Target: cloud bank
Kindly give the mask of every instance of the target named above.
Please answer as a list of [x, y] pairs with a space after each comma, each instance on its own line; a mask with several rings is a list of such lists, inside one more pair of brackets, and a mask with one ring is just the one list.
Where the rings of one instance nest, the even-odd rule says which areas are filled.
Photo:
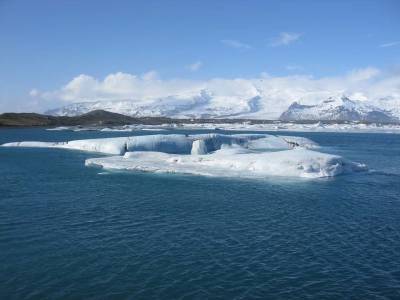
[[275, 118], [293, 102], [297, 101], [303, 104], [315, 104], [329, 97], [344, 94], [355, 100], [375, 102], [379, 106], [383, 99], [400, 99], [400, 72], [384, 72], [371, 66], [363, 69], [353, 70], [341, 76], [315, 78], [309, 75], [296, 75], [276, 77], [264, 73], [254, 78], [215, 78], [207, 80], [161, 79], [154, 70], [141, 75], [137, 75], [119, 72], [107, 75], [104, 79], [100, 79], [84, 74], [78, 75], [62, 87], [53, 91], [46, 91], [42, 92], [34, 89], [30, 93], [32, 98], [53, 101], [58, 104], [61, 100], [64, 104], [72, 103], [111, 100], [129, 100], [140, 103], [145, 103], [160, 98], [173, 97], [180, 101], [187, 101], [199, 95], [204, 91], [216, 98], [220, 106], [234, 106], [242, 100], [258, 97], [262, 98], [263, 111], [266, 117]]

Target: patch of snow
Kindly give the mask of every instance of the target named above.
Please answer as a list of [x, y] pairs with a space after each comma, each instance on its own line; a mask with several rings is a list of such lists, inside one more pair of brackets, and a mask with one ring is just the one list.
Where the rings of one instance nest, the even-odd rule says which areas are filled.
[[352, 100], [342, 95], [341, 96], [331, 97], [315, 105], [302, 105], [296, 102], [292, 103], [286, 111], [280, 116], [280, 120], [287, 121], [316, 120], [347, 121], [357, 121], [380, 122], [391, 122], [400, 121], [390, 112], [362, 101]]

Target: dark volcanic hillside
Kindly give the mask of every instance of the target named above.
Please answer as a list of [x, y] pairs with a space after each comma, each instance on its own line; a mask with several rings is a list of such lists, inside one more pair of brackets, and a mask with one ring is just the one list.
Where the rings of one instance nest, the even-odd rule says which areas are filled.
[[[238, 123], [259, 124], [270, 124], [280, 122], [275, 120], [245, 119], [227, 119], [223, 118], [201, 119], [177, 119], [165, 117], [132, 117], [121, 114], [100, 110], [96, 110], [85, 114], [71, 117], [65, 116], [52, 116], [33, 113], [8, 113], [0, 114], [0, 127], [10, 126], [11, 127], [25, 127], [40, 126], [44, 127], [67, 126], [76, 126], [80, 125], [85, 126], [98, 126], [102, 127], [109, 126], [118, 126], [134, 124], [152, 125], [171, 124], [183, 124], [200, 123], [219, 124], [224, 123], [229, 124]], [[318, 122], [314, 119], [300, 119], [296, 120], [286, 120], [290, 122], [307, 124]], [[337, 123], [346, 123], [346, 121], [340, 120], [327, 120], [329, 119], [321, 121], [326, 124]], [[362, 120], [361, 123], [370, 123], [371, 121]], [[392, 123], [390, 122], [381, 122], [384, 123]]]
[[0, 115], [0, 126], [49, 126], [55, 124], [55, 118], [51, 116], [49, 116], [33, 113], [5, 113]]
[[91, 126], [114, 125], [139, 124], [157, 124], [168, 123], [169, 118], [136, 118], [123, 115], [102, 110], [95, 110], [83, 115], [71, 117], [61, 116], [51, 116], [32, 113], [5, 113], [0, 115], [0, 126], [73, 126], [80, 125]]

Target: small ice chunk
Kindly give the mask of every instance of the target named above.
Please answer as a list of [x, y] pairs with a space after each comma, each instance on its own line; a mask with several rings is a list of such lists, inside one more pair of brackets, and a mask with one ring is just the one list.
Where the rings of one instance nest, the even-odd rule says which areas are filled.
[[60, 145], [64, 144], [65, 143], [50, 142], [30, 141], [24, 141], [20, 142], [15, 142], [5, 143], [0, 146], [5, 147], [23, 147], [42, 148], [48, 148], [57, 147]]
[[200, 139], [201, 140], [197, 140], [193, 141], [191, 152], [192, 155], [202, 155], [207, 154], [207, 148], [204, 140]]
[[127, 138], [125, 137], [120, 137], [116, 138], [93, 139], [81, 140], [76, 140], [65, 143], [61, 148], [72, 149], [93, 152], [98, 152], [108, 154], [114, 154], [121, 155], [126, 152], [126, 148]]
[[93, 152], [98, 152], [107, 154], [120, 155], [125, 153], [126, 143], [127, 138], [123, 137], [124, 138], [114, 138], [98, 139], [76, 140], [68, 142], [46, 142], [28, 141], [20, 142], [8, 143], [1, 145], [4, 147], [22, 147], [45, 148], [57, 148], [79, 150]]
[[60, 127], [49, 128], [45, 130], [52, 131], [61, 131], [72, 130], [72, 128], [71, 127], [63, 126], [58, 126]]

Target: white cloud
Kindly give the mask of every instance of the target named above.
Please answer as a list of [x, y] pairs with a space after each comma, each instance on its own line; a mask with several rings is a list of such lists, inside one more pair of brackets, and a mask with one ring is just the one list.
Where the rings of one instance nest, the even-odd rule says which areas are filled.
[[40, 94], [39, 90], [35, 89], [32, 89], [29, 93], [29, 94], [31, 97], [35, 97], [39, 95], [40, 95]]
[[[239, 78], [233, 79], [217, 78], [205, 80], [170, 79], [166, 80], [153, 76], [138, 76], [121, 72], [110, 74], [103, 79], [98, 79], [91, 76], [82, 74], [74, 78], [64, 86], [56, 90], [41, 93], [35, 90], [34, 94], [36, 98], [48, 99], [48, 101], [62, 101], [66, 103], [106, 100], [131, 100], [137, 102], [144, 102], [166, 97], [173, 96], [179, 101], [188, 101], [205, 90], [212, 95], [216, 102], [218, 107], [233, 107], [244, 104], [240, 101], [261, 95], [263, 106], [263, 117], [268, 118], [275, 118], [294, 101], [299, 101], [304, 104], [315, 104], [330, 96], [345, 94], [359, 100], [373, 101], [386, 97], [400, 99], [400, 74], [384, 72], [372, 67], [351, 71], [341, 76], [315, 78], [309, 75], [294, 75], [278, 77], [263, 73], [255, 78]], [[55, 102], [54, 106], [58, 106], [60, 102]]]
[[159, 78], [159, 75], [157, 71], [153, 70], [147, 72], [142, 75], [142, 79], [147, 81], [151, 80], [155, 80]]
[[358, 69], [352, 70], [348, 75], [348, 79], [352, 81], [363, 81], [371, 79], [379, 75], [380, 74], [380, 70], [377, 69], [372, 67], [366, 67], [368, 68]]
[[285, 68], [286, 70], [291, 71], [299, 71], [303, 69], [304, 68], [298, 65], [286, 65]]
[[102, 80], [83, 74], [77, 76], [64, 86], [57, 90], [42, 93], [41, 96], [47, 99], [59, 99], [68, 102], [75, 102], [105, 100], [132, 99], [139, 101], [144, 101], [149, 98], [157, 98], [193, 90], [193, 87], [197, 82], [181, 79], [162, 80], [157, 77], [155, 72], [149, 72], [139, 76], [127, 73], [117, 72], [108, 75]]
[[380, 45], [379, 47], [384, 48], [391, 47], [395, 46], [400, 45], [400, 41], [395, 41], [393, 42], [385, 43]]
[[295, 33], [285, 32], [281, 32], [277, 38], [273, 39], [271, 43], [270, 42], [270, 46], [274, 47], [281, 46], [285, 46], [290, 44], [300, 39], [302, 35], [301, 33]]
[[196, 61], [198, 62], [195, 62], [185, 67], [192, 72], [194, 72], [200, 69], [203, 65], [204, 64], [200, 61]]
[[267, 72], [263, 71], [264, 72], [261, 72], [259, 76], [261, 77], [259, 78], [270, 78], [271, 77]]
[[225, 45], [229, 47], [240, 49], [248, 49], [253, 48], [250, 45], [243, 43], [237, 40], [236, 40], [225, 39], [220, 41]]

